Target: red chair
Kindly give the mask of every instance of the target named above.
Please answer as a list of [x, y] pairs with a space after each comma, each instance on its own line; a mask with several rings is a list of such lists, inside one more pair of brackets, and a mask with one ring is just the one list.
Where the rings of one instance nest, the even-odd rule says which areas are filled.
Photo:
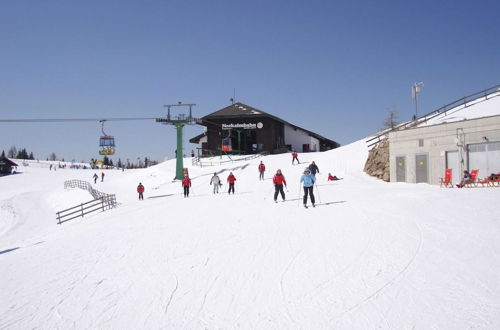
[[445, 187], [449, 187], [453, 188], [453, 185], [451, 181], [452, 179], [452, 169], [446, 169], [445, 172], [445, 178], [440, 178], [440, 186], [441, 188], [444, 184]]

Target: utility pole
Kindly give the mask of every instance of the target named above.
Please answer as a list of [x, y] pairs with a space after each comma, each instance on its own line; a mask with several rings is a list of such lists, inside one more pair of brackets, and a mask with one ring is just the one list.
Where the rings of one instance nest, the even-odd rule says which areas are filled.
[[415, 101], [415, 119], [419, 118], [418, 117], [418, 93], [420, 93], [421, 89], [424, 85], [423, 82], [418, 82], [420, 83], [415, 82], [412, 86], [412, 97]]

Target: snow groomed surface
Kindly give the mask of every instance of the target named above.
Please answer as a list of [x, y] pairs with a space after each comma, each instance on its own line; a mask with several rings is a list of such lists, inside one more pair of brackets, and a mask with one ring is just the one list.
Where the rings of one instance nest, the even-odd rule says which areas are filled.
[[[0, 329], [73, 329], [93, 328], [138, 329], [299, 329], [496, 329], [500, 327], [500, 188], [444, 189], [426, 184], [384, 183], [361, 172], [368, 152], [364, 140], [324, 153], [298, 154], [302, 164], [292, 166], [290, 154], [270, 156], [224, 166], [189, 169], [193, 184], [190, 198], [183, 198], [180, 182], [171, 182], [175, 172], [175, 161], [169, 161], [147, 169], [106, 172], [105, 180], [94, 185], [99, 191], [116, 194], [120, 206], [112, 210], [56, 226], [55, 211], [89, 200], [87, 191], [64, 190], [63, 181], [70, 179], [91, 180], [94, 170], [56, 170], [31, 167], [21, 168], [22, 174], [0, 178]], [[299, 179], [304, 168], [313, 159], [320, 168], [316, 191], [317, 207], [305, 209], [301, 206]], [[224, 180], [231, 170], [237, 177], [236, 194], [229, 196], [223, 192], [213, 196], [209, 181], [214, 171]], [[288, 183], [287, 202], [274, 203], [271, 177], [280, 168]], [[144, 201], [138, 201], [135, 189], [140, 181], [146, 188]], [[259, 181], [257, 167], [262, 159], [267, 169], [264, 181]], [[328, 172], [345, 179], [327, 183]]]

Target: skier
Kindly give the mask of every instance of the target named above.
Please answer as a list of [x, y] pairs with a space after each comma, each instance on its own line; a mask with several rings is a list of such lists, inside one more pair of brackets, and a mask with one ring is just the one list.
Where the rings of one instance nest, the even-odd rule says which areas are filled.
[[313, 193], [313, 189], [315, 181], [315, 176], [311, 174], [309, 168], [306, 168], [300, 180], [301, 183], [303, 183], [304, 194], [303, 199], [303, 204], [306, 209], [307, 207], [307, 198], [309, 194], [311, 201], [313, 207], [315, 207], [315, 198]]
[[308, 169], [309, 167], [310, 173], [314, 176], [315, 176], [317, 172], [319, 175], [319, 169], [313, 160], [312, 162], [309, 166]]
[[265, 165], [264, 165], [262, 161], [261, 161], [258, 167], [259, 173], [259, 180], [264, 180]]
[[95, 172], [93, 176], [94, 180], [95, 185], [96, 184], [98, 177], [98, 176]]
[[189, 175], [185, 174], [183, 179], [182, 180], [182, 184], [185, 198], [189, 196], [189, 189], [191, 186], [191, 181], [188, 176]]
[[101, 174], [101, 182], [103, 182], [105, 174], [103, 171]]
[[139, 185], [137, 187], [137, 191], [139, 195], [139, 200], [143, 200], [143, 193], [145, 189], [143, 185], [141, 184], [143, 183], [139, 183]]
[[273, 183], [275, 187], [274, 200], [276, 203], [277, 201], [278, 193], [280, 193], [283, 200], [284, 202], [285, 200], [285, 195], [283, 190], [283, 186], [284, 184], [286, 188], [286, 182], [285, 178], [282, 174], [280, 169], [278, 169], [276, 174], [274, 175], [273, 179]]
[[236, 179], [232, 172], [230, 172], [229, 177], [228, 175], [227, 181], [229, 184], [228, 194], [230, 194], [232, 190], [234, 196], [234, 186]]
[[336, 176], [332, 176], [332, 174], [330, 173], [328, 173], [328, 181], [334, 181], [339, 180]]
[[219, 189], [219, 188], [222, 184], [220, 183], [220, 179], [217, 174], [218, 173], [214, 173], [213, 177], [211, 178], [210, 185], [214, 184], [213, 185], [213, 192], [214, 194], [218, 193]]
[[295, 160], [297, 160], [298, 164], [300, 164], [300, 161], [298, 159], [298, 155], [296, 151], [294, 149], [292, 152], [292, 157], [293, 157], [292, 161], [292, 165], [293, 165]]

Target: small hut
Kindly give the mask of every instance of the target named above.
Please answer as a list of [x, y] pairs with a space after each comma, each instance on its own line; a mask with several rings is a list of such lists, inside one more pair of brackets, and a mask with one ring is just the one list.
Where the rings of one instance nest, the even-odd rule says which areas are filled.
[[0, 176], [3, 175], [8, 175], [12, 173], [12, 168], [18, 166], [17, 164], [5, 157], [1, 157], [0, 160]]

